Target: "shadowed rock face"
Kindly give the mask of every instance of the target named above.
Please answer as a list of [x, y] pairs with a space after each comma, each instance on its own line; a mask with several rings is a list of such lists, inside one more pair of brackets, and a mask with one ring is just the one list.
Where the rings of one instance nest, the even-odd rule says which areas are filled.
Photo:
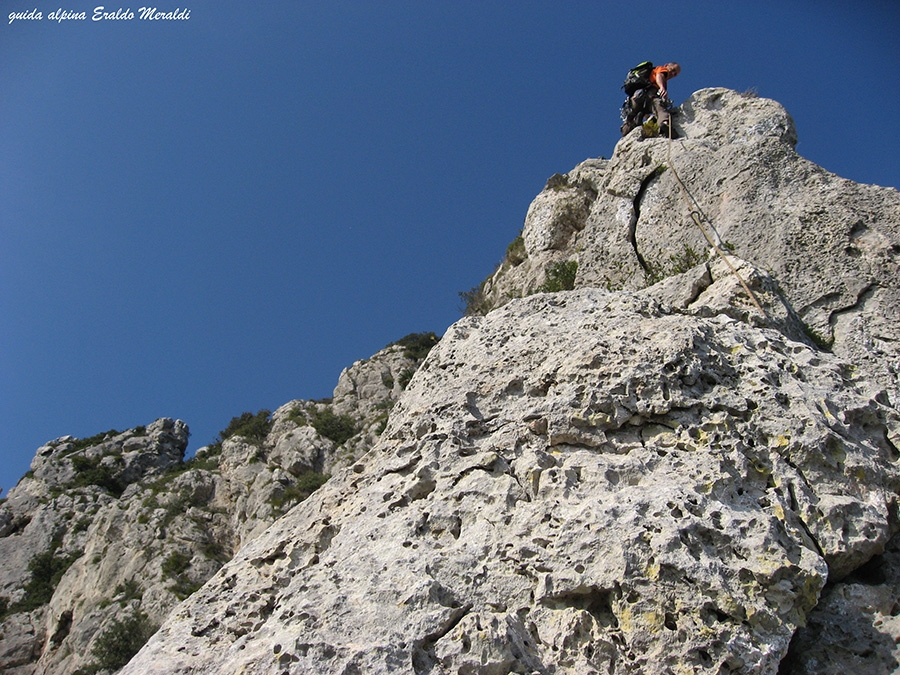
[[[0, 645], [25, 675], [43, 650], [42, 672], [61, 672], [79, 662], [66, 649], [86, 651], [111, 616], [102, 599], [162, 621], [173, 604], [162, 562], [172, 551], [155, 538], [171, 500], [193, 494], [190, 510], [163, 527], [187, 541], [229, 541], [228, 556], [208, 565], [197, 545], [185, 576], [207, 583], [169, 614], [161, 628], [122, 673], [407, 673], [424, 674], [853, 673], [880, 675], [899, 667], [898, 500], [900, 473], [900, 196], [895, 190], [843, 180], [796, 155], [794, 122], [778, 103], [716, 88], [694, 93], [675, 118], [680, 140], [642, 139], [638, 130], [620, 141], [611, 160], [587, 160], [565, 175], [554, 175], [526, 214], [522, 237], [479, 292], [484, 316], [468, 316], [452, 326], [402, 390], [417, 364], [394, 346], [343, 371], [332, 403], [292, 401], [276, 411], [265, 440], [228, 439], [214, 467], [181, 472], [156, 509], [146, 511], [154, 468], [119, 497], [85, 490], [103, 505], [88, 537], [65, 527], [59, 554], [83, 548], [45, 609], [11, 614]], [[11, 501], [0, 508], [0, 545], [28, 531], [51, 542], [36, 514]], [[323, 487], [278, 520], [272, 500], [294, 488], [309, 471], [335, 473]], [[312, 423], [325, 409], [358, 419], [355, 437], [338, 443], [321, 435]], [[123, 578], [125, 568], [155, 592], [140, 599], [85, 591]], [[574, 291], [538, 294], [558, 263], [578, 263]], [[153, 552], [140, 567], [128, 568], [125, 552], [97, 556], [114, 532], [124, 532], [122, 550]], [[728, 260], [714, 253], [689, 212], [694, 211]], [[19, 485], [17, 500], [43, 488], [31, 478]], [[763, 308], [760, 314], [735, 271]]]

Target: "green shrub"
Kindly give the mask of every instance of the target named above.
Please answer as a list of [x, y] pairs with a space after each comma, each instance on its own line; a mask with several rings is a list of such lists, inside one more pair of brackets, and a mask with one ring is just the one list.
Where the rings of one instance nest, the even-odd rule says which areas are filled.
[[407, 368], [402, 371], [399, 376], [399, 383], [401, 388], [405, 390], [415, 373], [416, 372], [412, 369]]
[[507, 246], [505, 258], [512, 266], [517, 266], [526, 260], [528, 256], [522, 234], [521, 233]]
[[657, 265], [648, 263], [645, 272], [648, 285], [652, 285], [666, 278], [680, 274], [685, 272], [699, 264], [705, 260], [705, 256], [688, 245], [684, 244], [682, 252], [675, 254], [671, 254], [666, 262]]
[[575, 282], [578, 266], [577, 261], [563, 261], [552, 264], [546, 274], [544, 283], [538, 288], [539, 292], [552, 292], [574, 290]]
[[390, 399], [385, 399], [376, 405], [375, 408], [380, 411], [379, 413], [372, 421], [375, 427], [375, 433], [380, 436], [386, 428], [390, 412], [396, 402]]
[[31, 611], [48, 603], [52, 597], [56, 587], [68, 568], [81, 556], [81, 552], [64, 556], [56, 555], [60, 543], [56, 540], [47, 551], [35, 555], [28, 564], [28, 569], [31, 575], [29, 581], [24, 585], [25, 594], [22, 599], [8, 607], [8, 613], [26, 612]]
[[126, 484], [117, 478], [110, 467], [101, 463], [101, 458], [91, 459], [81, 455], [72, 456], [71, 461], [76, 474], [69, 486], [76, 487], [86, 487], [92, 485], [99, 486], [118, 498], [124, 491]]
[[195, 582], [183, 575], [176, 578], [174, 583], [168, 588], [179, 600], [183, 600], [189, 597], [203, 586], [203, 582]]
[[[177, 518], [182, 515], [191, 507], [202, 507], [206, 505], [205, 496], [203, 491], [193, 491], [190, 487], [184, 486], [176, 493], [171, 493], [168, 502], [162, 507], [164, 511], [161, 525], [167, 526]], [[161, 506], [157, 500], [157, 509]]]
[[478, 286], [466, 291], [459, 292], [459, 296], [463, 303], [462, 311], [465, 316], [483, 316], [487, 314], [492, 307], [484, 292], [485, 283], [483, 282]]
[[143, 611], [139, 611], [133, 616], [121, 620], [115, 619], [96, 639], [92, 647], [93, 664], [79, 671], [85, 675], [92, 675], [100, 671], [115, 671], [125, 666], [157, 630], [150, 622], [148, 617]]
[[157, 495], [161, 486], [157, 485], [161, 481], [157, 481], [150, 485], [151, 494], [143, 498], [142, 503], [142, 507], [147, 510], [153, 510], [161, 508]]
[[221, 454], [222, 450], [222, 440], [216, 440], [207, 446], [207, 455], [212, 454], [213, 456], [217, 456]]
[[241, 436], [252, 442], [263, 442], [272, 428], [273, 421], [270, 418], [271, 412], [268, 410], [260, 410], [255, 415], [249, 412], [246, 412], [237, 417], [233, 417], [227, 428], [220, 432], [217, 441], [221, 442], [232, 436]]
[[309, 473], [302, 474], [298, 477], [295, 486], [300, 492], [305, 493], [307, 496], [323, 485], [331, 477], [327, 474], [321, 474], [314, 472], [307, 472]]
[[307, 426], [309, 423], [308, 415], [303, 407], [294, 407], [287, 413], [287, 419], [294, 422], [299, 426]]
[[256, 414], [245, 412], [238, 416], [232, 418], [228, 426], [218, 434], [214, 440], [208, 447], [203, 459], [191, 464], [192, 459], [176, 468], [177, 473], [196, 468], [211, 470], [218, 468], [218, 460], [211, 460], [222, 452], [222, 442], [233, 436], [241, 436], [251, 443], [260, 444], [264, 442], [274, 423], [270, 418], [271, 412], [267, 410], [260, 410]]
[[78, 520], [72, 528], [71, 531], [72, 534], [76, 534], [87, 530], [92, 522], [89, 517]]
[[201, 546], [201, 551], [206, 558], [223, 563], [227, 562], [231, 557], [224, 544], [213, 537], [209, 537]]
[[425, 332], [421, 333], [411, 333], [388, 346], [398, 345], [404, 347], [404, 357], [413, 360], [418, 361], [423, 360], [440, 339], [434, 332]]
[[359, 429], [355, 420], [349, 415], [337, 415], [328, 404], [332, 400], [327, 398], [328, 403], [321, 409], [313, 407], [306, 409], [297, 407], [291, 410], [288, 414], [287, 418], [301, 426], [311, 426], [322, 436], [331, 440], [339, 445], [344, 443], [358, 433]]
[[121, 432], [111, 428], [109, 431], [100, 433], [84, 439], [76, 439], [73, 443], [74, 447], [68, 452], [72, 452], [85, 449], [99, 444], [111, 437], [118, 436]]
[[314, 472], [307, 472], [299, 476], [295, 484], [287, 486], [269, 500], [270, 504], [279, 510], [284, 510], [286, 505], [292, 506], [306, 499], [331, 477], [327, 474], [322, 474]]
[[217, 441], [206, 448], [202, 456], [195, 456], [187, 460], [168, 467], [160, 478], [149, 484], [150, 489], [156, 494], [167, 487], [173, 479], [191, 470], [199, 470], [214, 471], [219, 468], [220, 458], [222, 451], [222, 441]]
[[188, 597], [199, 588], [203, 584], [192, 581], [186, 573], [191, 565], [191, 556], [178, 551], [174, 551], [166, 558], [161, 567], [164, 579], [172, 579], [174, 583], [168, 587], [178, 598], [182, 600]]
[[[221, 457], [221, 444], [218, 444], [218, 447], [210, 446], [209, 450], [200, 457], [194, 456], [184, 463], [187, 470], [200, 470], [213, 471], [218, 469]], [[219, 452], [214, 452], [216, 450]]]
[[143, 596], [143, 590], [139, 582], [134, 579], [129, 579], [122, 583], [117, 585], [114, 592], [114, 596], [123, 596], [117, 601], [123, 604], [126, 604], [132, 600], [141, 600]]
[[386, 411], [378, 415], [373, 421], [377, 424], [375, 424], [375, 434], [380, 436], [383, 433], [387, 426], [389, 415]]
[[327, 407], [320, 410], [313, 411], [310, 415], [309, 424], [321, 435], [340, 445], [344, 443], [355, 435], [359, 431], [355, 422], [349, 415], [338, 415], [334, 413], [332, 409]]
[[[458, 294], [463, 303], [461, 310], [464, 316], [483, 316], [493, 309], [494, 305], [485, 292], [485, 287], [489, 279], [500, 277], [510, 268], [521, 264], [529, 257], [521, 230], [519, 234], [507, 247], [504, 258], [497, 266], [488, 278], [483, 281], [479, 285], [468, 290], [459, 292]], [[561, 184], [564, 188], [567, 184], [567, 177], [557, 174], [548, 181], [548, 187], [555, 189]], [[562, 183], [558, 183], [561, 178]]]
[[176, 550], [171, 553], [162, 564], [161, 569], [165, 578], [173, 578], [185, 572], [190, 566], [191, 560], [191, 556]]

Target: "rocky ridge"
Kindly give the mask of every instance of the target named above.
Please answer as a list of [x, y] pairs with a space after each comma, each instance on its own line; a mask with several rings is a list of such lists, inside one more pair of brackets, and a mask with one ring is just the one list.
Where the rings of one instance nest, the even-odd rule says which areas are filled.
[[[560, 263], [572, 263], [578, 268], [572, 286], [637, 291], [667, 278], [680, 285], [682, 297], [670, 299], [683, 310], [711, 283], [706, 271], [716, 257], [689, 215], [685, 195], [719, 247], [758, 270], [764, 271], [777, 287], [769, 290], [780, 298], [767, 306], [771, 319], [792, 338], [811, 340], [864, 369], [879, 387], [885, 387], [894, 407], [900, 402], [900, 298], [898, 294], [897, 191], [843, 179], [796, 154], [797, 137], [792, 118], [779, 103], [722, 89], [700, 90], [681, 106], [677, 126], [680, 139], [670, 145], [663, 139], [642, 139], [639, 129], [620, 141], [612, 159], [587, 159], [565, 175], [555, 175], [527, 211], [521, 242], [479, 290], [474, 309], [483, 311], [539, 290]], [[736, 316], [753, 314], [747, 294], [736, 293], [733, 302], [724, 299], [721, 309]], [[692, 269], [697, 279], [681, 283], [670, 279]], [[686, 195], [679, 189], [678, 178], [686, 185]]]
[[[612, 160], [588, 160], [567, 174], [554, 176], [529, 210], [521, 238], [510, 246], [505, 263], [469, 298], [472, 315], [452, 326], [410, 382], [376, 447], [253, 541], [175, 612], [123, 672], [138, 673], [672, 673], [886, 672], [898, 666], [896, 543], [900, 447], [898, 356], [900, 352], [900, 195], [893, 189], [856, 185], [798, 157], [793, 120], [778, 103], [717, 89], [697, 92], [679, 110], [674, 144], [633, 133], [619, 142]], [[695, 210], [730, 264], [714, 254], [689, 215]], [[735, 268], [765, 311], [759, 313], [731, 268]]]
[[[897, 190], [854, 184], [797, 156], [794, 122], [777, 102], [710, 88], [690, 96], [675, 118], [679, 141], [643, 138], [639, 129], [620, 141], [611, 160], [592, 159], [548, 181], [498, 270], [468, 296], [470, 315], [453, 325], [416, 371], [400, 348], [344, 371], [331, 403], [291, 402], [273, 414], [264, 440], [225, 439], [220, 453], [198, 452], [200, 462], [215, 460], [212, 497], [182, 512], [207, 518], [195, 534], [221, 531], [235, 557], [206, 566], [195, 551], [183, 571], [188, 582], [208, 581], [176, 608], [122, 673], [605, 673], [886, 673], [900, 667], [898, 500], [900, 479], [900, 197]], [[85, 554], [70, 563], [47, 607], [7, 614], [3, 635], [31, 634], [32, 659], [8, 672], [72, 672], [120, 616], [152, 616], [153, 628], [171, 606], [171, 578], [162, 583], [161, 550], [154, 562], [136, 570], [131, 585], [95, 605], [64, 593], [68, 583], [84, 595]], [[281, 518], [256, 495], [283, 490], [323, 471], [333, 478]], [[329, 445], [316, 428], [364, 419], [342, 443]], [[50, 554], [68, 561], [82, 545], [66, 529]], [[122, 539], [112, 521], [94, 517], [95, 536]], [[144, 494], [159, 467], [117, 497]], [[26, 521], [10, 502], [0, 508], [0, 523]], [[147, 580], [154, 592], [133, 599], [133, 580]], [[27, 573], [6, 585], [16, 606]], [[690, 212], [696, 213], [727, 262], [697, 229]], [[203, 484], [202, 469], [191, 467], [183, 481]], [[128, 569], [123, 558], [109, 561], [108, 570]], [[752, 291], [761, 314], [732, 269]]]
[[454, 325], [416, 375], [377, 448], [252, 543], [172, 616], [125, 672], [397, 672], [424, 673], [486, 672], [776, 672], [796, 628], [805, 621], [829, 575], [843, 576], [882, 550], [896, 528], [897, 452], [886, 439], [885, 408], [859, 392], [842, 363], [770, 330], [761, 330], [721, 315], [702, 319], [670, 312], [653, 299], [586, 289], [565, 294], [537, 295]]
[[99, 672], [121, 665], [145, 641], [176, 604], [199, 588], [240, 548], [322, 484], [328, 475], [367, 451], [385, 425], [387, 412], [437, 337], [432, 334], [412, 335], [343, 371], [331, 401], [290, 401], [270, 415], [268, 411], [236, 417], [217, 443], [200, 449], [193, 459], [183, 460], [189, 433], [184, 422], [166, 419], [123, 433], [112, 431], [88, 439], [60, 438], [38, 449], [30, 470], [0, 507], [0, 665], [0, 670], [9, 674]]

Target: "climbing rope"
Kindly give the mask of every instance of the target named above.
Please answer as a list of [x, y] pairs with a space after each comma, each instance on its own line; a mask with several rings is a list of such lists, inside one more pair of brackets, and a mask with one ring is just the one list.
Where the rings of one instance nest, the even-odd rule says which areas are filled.
[[711, 237], [702, 223], [702, 219], [710, 220], [702, 213], [699, 205], [691, 196], [677, 172], [671, 159], [672, 136], [674, 125], [671, 118], [668, 125], [667, 156], [667, 163], [673, 174], [692, 219], [710, 245], [728, 266], [760, 313], [762, 317], [768, 318], [765, 311], [753, 292], [726, 255]]

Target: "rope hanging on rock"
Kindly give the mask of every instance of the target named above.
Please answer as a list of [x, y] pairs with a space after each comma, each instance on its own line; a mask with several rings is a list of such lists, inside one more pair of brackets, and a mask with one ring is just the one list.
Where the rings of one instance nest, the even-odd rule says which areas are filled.
[[726, 255], [716, 243], [702, 224], [702, 220], [705, 216], [700, 209], [700, 207], [693, 198], [689, 197], [689, 193], [672, 162], [671, 157], [672, 134], [674, 125], [670, 122], [668, 129], [669, 133], [667, 143], [667, 163], [674, 176], [692, 219], [707, 241], [719, 256], [724, 260], [762, 316], [768, 318], [765, 311], [753, 292]]

